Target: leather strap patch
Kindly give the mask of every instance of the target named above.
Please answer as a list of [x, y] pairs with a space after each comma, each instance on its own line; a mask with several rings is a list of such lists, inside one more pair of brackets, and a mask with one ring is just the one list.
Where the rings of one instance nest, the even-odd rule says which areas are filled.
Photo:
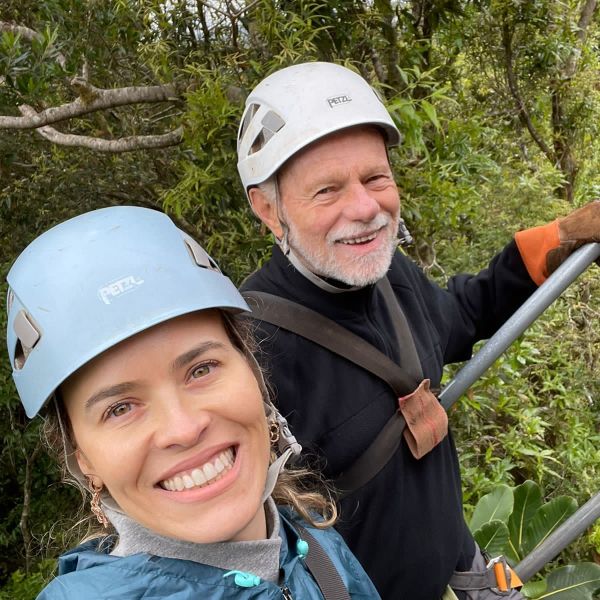
[[448, 420], [446, 412], [436, 397], [430, 390], [430, 379], [424, 379], [416, 390], [410, 394], [398, 399], [400, 410], [406, 421], [406, 427], [403, 433], [411, 452], [416, 459], [420, 459], [442, 441], [448, 432]]

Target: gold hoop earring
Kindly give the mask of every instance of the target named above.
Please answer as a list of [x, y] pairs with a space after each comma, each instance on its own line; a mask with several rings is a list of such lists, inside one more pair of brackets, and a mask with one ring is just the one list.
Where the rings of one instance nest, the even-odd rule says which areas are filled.
[[273, 420], [269, 420], [269, 437], [271, 445], [276, 445], [280, 438], [280, 430], [279, 425], [275, 419], [271, 419]]
[[91, 477], [88, 477], [88, 484], [90, 489], [92, 493], [92, 497], [90, 503], [91, 511], [96, 517], [98, 521], [104, 528], [108, 527], [109, 522], [102, 508], [101, 503], [101, 499], [100, 495], [103, 489], [103, 485], [97, 486]]

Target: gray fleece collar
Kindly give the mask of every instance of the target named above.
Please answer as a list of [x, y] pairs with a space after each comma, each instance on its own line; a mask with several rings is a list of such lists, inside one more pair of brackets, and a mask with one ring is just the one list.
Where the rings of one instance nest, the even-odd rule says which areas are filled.
[[252, 573], [267, 581], [277, 582], [279, 574], [280, 551], [281, 545], [279, 513], [273, 499], [269, 497], [264, 504], [268, 538], [264, 540], [202, 544], [173, 539], [159, 535], [145, 528], [123, 513], [105, 505], [104, 509], [108, 518], [118, 533], [118, 542], [111, 555], [122, 557], [142, 553], [169, 558], [188, 560], [227, 570], [238, 570]]

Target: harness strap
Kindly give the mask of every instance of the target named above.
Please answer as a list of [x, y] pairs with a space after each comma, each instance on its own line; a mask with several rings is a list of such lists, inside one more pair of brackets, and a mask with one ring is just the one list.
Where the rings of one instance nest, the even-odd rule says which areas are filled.
[[350, 600], [350, 596], [346, 587], [338, 571], [329, 556], [318, 542], [307, 529], [297, 523], [293, 525], [298, 531], [302, 539], [308, 542], [308, 553], [305, 558], [305, 564], [316, 581], [322, 593], [325, 600]]
[[466, 591], [489, 589], [496, 589], [502, 592], [507, 592], [512, 589], [521, 587], [523, 583], [520, 579], [517, 574], [508, 564], [502, 555], [490, 561], [485, 571], [469, 571], [463, 572], [455, 571], [452, 576], [449, 583], [450, 587], [455, 590]]
[[377, 282], [377, 286], [383, 295], [386, 306], [391, 316], [395, 332], [396, 340], [400, 355], [400, 364], [404, 370], [418, 382], [423, 380], [423, 373], [413, 337], [409, 327], [407, 319], [402, 310], [394, 293], [388, 278], [385, 277]]
[[[315, 311], [290, 300], [265, 292], [249, 291], [242, 294], [252, 309], [252, 317], [285, 329], [316, 343], [379, 377], [391, 387], [397, 397], [402, 397], [414, 391], [422, 380], [421, 366], [407, 321], [395, 297], [388, 279], [384, 278], [378, 284], [392, 318], [403, 364], [402, 368], [365, 340], [337, 323]], [[362, 487], [383, 469], [399, 446], [406, 423], [401, 413], [396, 411], [369, 446], [348, 469], [339, 475], [333, 482], [341, 498]]]
[[252, 310], [251, 317], [285, 329], [316, 343], [336, 354], [343, 357], [380, 378], [390, 386], [398, 398], [414, 391], [423, 378], [418, 357], [406, 320], [397, 302], [392, 303], [398, 308], [405, 325], [399, 327], [408, 332], [411, 344], [407, 346], [401, 356], [410, 364], [410, 371], [406, 368], [402, 368], [380, 351], [362, 338], [330, 319], [311, 309], [292, 301], [270, 293], [255, 291], [247, 291], [242, 294]]

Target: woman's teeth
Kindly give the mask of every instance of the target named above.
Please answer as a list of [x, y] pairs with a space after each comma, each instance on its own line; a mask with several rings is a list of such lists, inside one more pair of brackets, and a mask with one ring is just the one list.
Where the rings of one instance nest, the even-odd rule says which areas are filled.
[[160, 482], [161, 487], [170, 491], [181, 491], [197, 487], [203, 487], [212, 483], [220, 479], [226, 471], [230, 470], [233, 466], [234, 460], [234, 453], [232, 447], [221, 453], [211, 461], [190, 471], [181, 472], [173, 477]]

